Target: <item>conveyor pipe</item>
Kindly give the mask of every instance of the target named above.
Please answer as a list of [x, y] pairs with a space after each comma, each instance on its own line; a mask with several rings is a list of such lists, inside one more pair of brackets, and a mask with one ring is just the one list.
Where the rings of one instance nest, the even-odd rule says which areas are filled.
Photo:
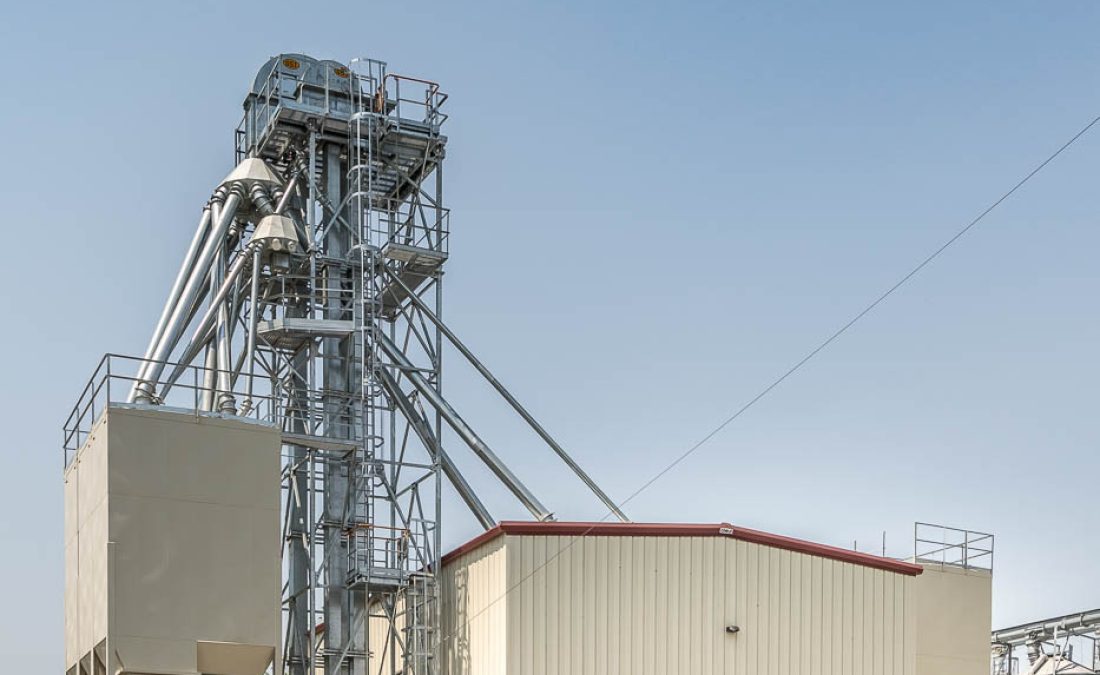
[[137, 377], [131, 389], [130, 398], [133, 400], [148, 368], [148, 361], [152, 356], [163, 334], [165, 327], [178, 300], [183, 287], [193, 268], [196, 256], [202, 245], [211, 220], [211, 208], [209, 202], [204, 208], [197, 228], [169, 293], [161, 314], [156, 325], [144, 356], [146, 360], [141, 363]]
[[236, 214], [242, 199], [238, 190], [233, 190], [226, 199], [207, 238], [195, 265], [192, 270], [167, 323], [163, 334], [151, 356], [146, 362], [146, 367], [140, 381], [139, 386], [131, 396], [131, 402], [142, 399], [149, 401], [154, 397], [155, 383], [159, 380], [164, 368], [164, 363], [176, 345], [185, 327], [186, 320], [205, 281], [215, 256], [220, 247], [224, 245], [225, 235]]
[[[215, 391], [217, 382], [216, 377], [218, 364], [215, 343], [211, 340], [206, 343], [206, 353], [204, 361], [203, 379], [202, 384], [200, 402], [200, 409], [206, 411], [212, 410], [214, 406]], [[167, 395], [167, 387], [161, 394], [162, 399]]]
[[1052, 636], [1056, 630], [1060, 632], [1064, 631], [1078, 633], [1100, 629], [1100, 608], [1089, 611], [1049, 619], [994, 631], [992, 635], [992, 643], [1014, 646], [1025, 644], [1034, 639], [1035, 635], [1044, 636]]
[[[228, 294], [234, 287], [236, 280], [253, 260], [253, 256], [245, 250], [237, 256], [197, 326], [173, 370], [166, 380], [161, 394], [162, 398], [183, 373], [189, 363], [197, 356], [199, 351], [207, 340], [207, 336], [223, 308]], [[217, 342], [218, 336], [216, 331], [212, 339]], [[226, 376], [230, 375], [227, 370]]]
[[526, 409], [487, 368], [431, 310], [393, 271], [385, 267], [387, 273], [391, 279], [398, 283], [416, 306], [447, 338], [451, 343], [512, 407], [559, 457], [621, 522], [631, 522], [615, 503]]
[[430, 404], [436, 409], [448, 424], [539, 521], [553, 520], [552, 514], [502, 461], [453, 408], [418, 371], [399, 348], [381, 331], [377, 331], [376, 336], [379, 345], [391, 360], [402, 370], [404, 375]]
[[296, 191], [299, 175], [296, 171], [290, 178], [284, 187], [283, 191], [273, 213], [281, 215]]
[[[217, 377], [218, 385], [218, 408], [220, 412], [231, 413], [235, 412], [236, 404], [232, 392], [232, 378], [230, 317], [228, 308], [229, 302], [220, 288], [218, 295], [220, 299], [217, 305], [215, 336], [217, 347], [219, 368]], [[231, 278], [227, 275], [222, 286], [236, 290], [237, 278]], [[249, 261], [250, 257], [246, 251], [238, 256], [238, 262]]]
[[245, 350], [245, 360], [248, 365], [248, 372], [245, 397], [238, 414], [247, 415], [253, 407], [253, 382], [255, 375], [255, 352], [256, 348], [259, 317], [259, 283], [262, 249], [256, 246], [252, 254], [252, 261], [250, 291], [249, 326]]

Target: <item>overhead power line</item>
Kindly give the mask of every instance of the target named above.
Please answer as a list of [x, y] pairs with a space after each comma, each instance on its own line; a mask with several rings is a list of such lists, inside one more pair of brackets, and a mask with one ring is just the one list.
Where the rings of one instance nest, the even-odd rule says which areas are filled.
[[[991, 213], [1100, 122], [1100, 116], [1097, 116], [1032, 169], [1009, 189], [911, 269], [819, 344], [685, 451], [646, 481], [618, 504], [624, 507], [688, 458], [809, 362], [890, 297], [982, 221]], [[502, 600], [537, 573], [570, 549], [582, 538], [613, 514], [609, 510], [586, 531], [572, 537], [569, 543], [509, 587], [480, 610], [465, 620], [464, 627]], [[453, 639], [458, 632], [454, 631], [442, 638], [443, 642]]]

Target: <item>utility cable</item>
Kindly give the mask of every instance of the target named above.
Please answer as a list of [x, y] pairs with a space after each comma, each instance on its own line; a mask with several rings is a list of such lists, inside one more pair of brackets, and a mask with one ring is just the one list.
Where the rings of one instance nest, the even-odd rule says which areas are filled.
[[[1078, 140], [1100, 122], [1100, 116], [1097, 116], [968, 223], [833, 333], [698, 441], [644, 483], [618, 504], [621, 509], [693, 454], [835, 341], [892, 295], [954, 244]], [[570, 549], [581, 539], [606, 520], [613, 512], [607, 511], [602, 518], [580, 534], [574, 536], [568, 544], [516, 582], [461, 624], [464, 627], [502, 600], [537, 573]], [[452, 639], [458, 634], [454, 631], [440, 639], [442, 644]]]

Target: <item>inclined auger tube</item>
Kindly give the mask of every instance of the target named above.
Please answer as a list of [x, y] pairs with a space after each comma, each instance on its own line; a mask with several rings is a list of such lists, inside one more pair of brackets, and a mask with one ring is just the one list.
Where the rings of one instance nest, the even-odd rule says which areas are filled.
[[[148, 360], [151, 356], [163, 334], [165, 326], [178, 299], [184, 285], [192, 270], [195, 258], [203, 242], [211, 220], [211, 204], [209, 201], [204, 207], [200, 221], [183, 261], [171, 288], [166, 302], [156, 325], [145, 355]], [[139, 369], [138, 376], [131, 389], [130, 400], [133, 401], [138, 392], [138, 387], [142, 383], [147, 367], [147, 362], [142, 362]]]
[[375, 331], [379, 345], [389, 358], [402, 370], [403, 374], [471, 449], [510, 490], [539, 521], [553, 520], [553, 515], [504, 463], [450, 405], [418, 371], [397, 346], [382, 331]]
[[389, 267], [384, 267], [389, 277], [400, 286], [411, 302], [415, 304], [424, 316], [428, 318], [467, 360], [495, 389], [575, 474], [621, 522], [630, 522], [629, 518], [624, 514], [618, 506], [579, 465], [487, 368], [431, 310]]
[[159, 380], [164, 367], [164, 363], [169, 357], [185, 327], [187, 317], [196, 303], [202, 286], [207, 280], [207, 275], [219, 249], [224, 245], [225, 235], [241, 201], [241, 196], [237, 190], [232, 190], [218, 214], [216, 224], [209, 234], [179, 299], [173, 307], [169, 320], [154, 350], [146, 356], [146, 366], [142, 373], [138, 390], [133, 400], [151, 402], [154, 392], [155, 383]]
[[[221, 315], [225, 312], [230, 293], [236, 290], [247, 269], [251, 268], [250, 293], [254, 308], [258, 308], [259, 280], [258, 276], [264, 254], [283, 251], [290, 252], [297, 250], [299, 243], [293, 223], [288, 217], [272, 214], [261, 219], [248, 245], [239, 252], [184, 349], [176, 365], [163, 383], [159, 397], [161, 401], [212, 336], [217, 342], [217, 365], [218, 388], [224, 399], [218, 404], [221, 412], [231, 413], [236, 411], [236, 405], [232, 395], [232, 371], [228, 366], [228, 336], [222, 326], [225, 322]], [[255, 350], [258, 313], [253, 310], [247, 348], [250, 359]], [[248, 384], [247, 398], [251, 400], [251, 377]]]
[[[276, 205], [269, 192], [271, 187], [279, 184], [278, 176], [261, 159], [249, 158], [244, 160], [232, 171], [215, 191], [203, 214], [200, 224], [175, 281], [140, 368], [129, 401], [151, 403], [158, 399], [156, 387], [163, 373], [165, 363], [176, 347], [183, 332], [195, 314], [210, 283], [212, 269], [217, 258], [226, 254], [228, 235], [239, 235], [234, 224], [238, 213], [245, 200], [261, 214], [275, 214]], [[224, 343], [214, 350], [215, 360], [228, 359], [228, 335], [230, 318], [226, 309], [224, 319], [214, 336], [216, 342]], [[223, 411], [228, 412], [232, 399], [228, 377], [229, 363], [221, 363], [220, 371], [227, 371], [226, 376], [217, 378], [219, 387], [227, 396], [221, 404]], [[219, 291], [218, 297], [211, 301], [207, 315], [217, 320], [224, 294]], [[181, 361], [185, 367], [204, 345], [194, 345], [196, 353]], [[226, 278], [235, 283], [236, 277], [231, 273]], [[203, 331], [196, 331], [196, 336], [201, 337]]]

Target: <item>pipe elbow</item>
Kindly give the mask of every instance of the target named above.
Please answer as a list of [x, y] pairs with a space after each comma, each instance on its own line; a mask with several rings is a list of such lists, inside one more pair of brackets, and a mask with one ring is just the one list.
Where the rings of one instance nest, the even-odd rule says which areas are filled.
[[229, 194], [229, 191], [225, 185], [222, 185], [214, 190], [210, 198], [207, 202], [206, 208], [209, 208], [215, 204], [223, 205]]
[[266, 186], [258, 183], [251, 187], [249, 196], [256, 209], [263, 215], [272, 215], [275, 211], [275, 204], [269, 191]]

